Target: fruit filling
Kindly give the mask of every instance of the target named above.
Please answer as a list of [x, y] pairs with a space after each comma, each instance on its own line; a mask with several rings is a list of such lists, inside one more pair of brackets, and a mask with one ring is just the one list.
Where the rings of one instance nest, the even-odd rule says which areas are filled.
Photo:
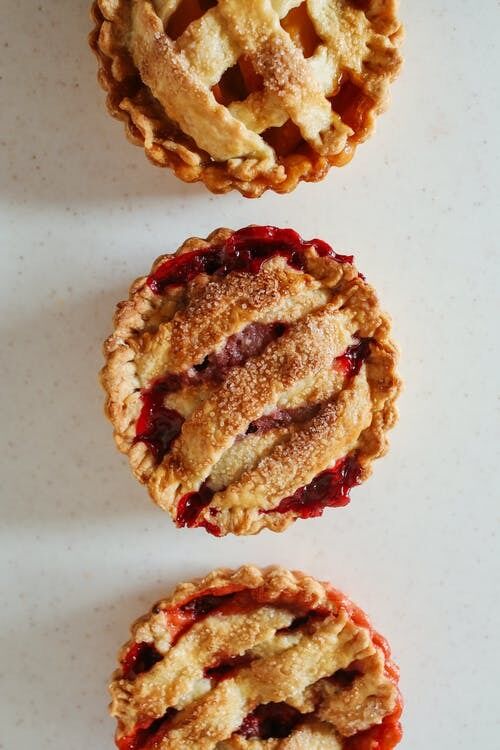
[[251, 423], [247, 429], [247, 434], [262, 434], [272, 429], [288, 426], [292, 424], [301, 424], [316, 416], [321, 408], [322, 403], [306, 404], [302, 406], [288, 409], [276, 409], [270, 413], [259, 418]]
[[172, 442], [180, 433], [184, 419], [178, 412], [164, 406], [165, 397], [171, 390], [170, 375], [156, 381], [153, 386], [142, 393], [142, 408], [136, 424], [136, 436], [133, 443], [144, 442], [152, 452], [157, 463], [161, 461], [170, 448]]
[[337, 92], [330, 100], [332, 105], [332, 109], [339, 114], [343, 122], [349, 126], [354, 132], [354, 139], [357, 134], [361, 135], [366, 126], [368, 114], [374, 107], [374, 101], [363, 92], [360, 86], [349, 80], [345, 80], [340, 82], [340, 87]]
[[281, 25], [290, 35], [296, 45], [303, 50], [304, 57], [308, 58], [312, 56], [322, 41], [318, 35], [309, 15], [306, 1], [296, 7], [291, 9], [287, 15], [281, 21]]
[[176, 9], [169, 18], [166, 28], [166, 33], [172, 40], [176, 40], [182, 35], [189, 25], [203, 16], [209, 9], [217, 4], [217, 0], [182, 0], [178, 4]]
[[167, 725], [170, 720], [178, 711], [173, 708], [169, 708], [163, 716], [155, 720], [146, 727], [137, 726], [131, 734], [116, 740], [116, 744], [119, 750], [152, 750], [156, 746], [155, 741], [157, 735], [164, 734]]
[[268, 703], [257, 707], [254, 711], [245, 718], [237, 733], [248, 739], [256, 738], [261, 740], [265, 740], [275, 738], [284, 738], [290, 735], [294, 728], [304, 717], [298, 710], [285, 703]]
[[[348, 456], [336, 462], [334, 467], [318, 474], [308, 485], [298, 488], [294, 494], [283, 499], [276, 507], [266, 510], [260, 510], [261, 514], [295, 512], [301, 518], [311, 518], [321, 516], [326, 507], [342, 507], [347, 505], [350, 501], [349, 493], [352, 488], [359, 484], [361, 476], [361, 468], [354, 457]], [[216, 524], [204, 520], [197, 522], [201, 513], [210, 503], [215, 493], [205, 483], [198, 492], [188, 493], [179, 500], [176, 522], [179, 527], [202, 527], [211, 534], [215, 536], [220, 536], [220, 531]]]
[[198, 491], [189, 493], [183, 496], [179, 501], [177, 509], [176, 523], [178, 527], [187, 527], [191, 528], [197, 525], [197, 520], [203, 509], [209, 505], [213, 497], [214, 493], [206, 484], [203, 484]]
[[231, 677], [240, 669], [249, 665], [253, 659], [251, 656], [243, 654], [230, 657], [210, 667], [205, 668], [204, 672], [204, 676], [216, 682], [220, 682]]
[[246, 99], [248, 95], [254, 92], [262, 90], [264, 86], [264, 80], [262, 76], [256, 72], [250, 57], [246, 55], [242, 55], [234, 66], [225, 71], [220, 80], [212, 89], [214, 96], [219, 103], [227, 106], [235, 101], [242, 101]]
[[281, 500], [277, 507], [259, 512], [264, 513], [283, 513], [291, 511], [297, 513], [300, 518], [309, 518], [321, 516], [326, 507], [341, 507], [346, 505], [350, 502], [349, 491], [360, 482], [361, 468], [353, 457], [348, 456], [336, 462], [334, 467], [319, 474], [307, 485], [300, 488], [292, 495]]
[[355, 344], [347, 348], [343, 355], [335, 359], [335, 367], [342, 372], [348, 378], [353, 377], [359, 373], [362, 365], [369, 356], [372, 339], [368, 338], [362, 338]]
[[221, 246], [189, 252], [166, 260], [148, 277], [148, 285], [155, 294], [162, 294], [170, 287], [186, 284], [200, 273], [213, 274], [224, 276], [233, 271], [244, 271], [256, 274], [264, 262], [272, 257], [283, 256], [291, 266], [304, 271], [305, 261], [305, 249], [312, 246], [320, 257], [330, 257], [341, 263], [352, 264], [353, 256], [338, 255], [325, 241], [316, 239], [309, 241], [303, 241], [296, 232], [290, 229], [281, 229], [270, 226], [251, 226], [233, 233]]
[[154, 664], [161, 660], [162, 656], [152, 644], [142, 642], [140, 643], [135, 643], [126, 655], [122, 661], [122, 668], [124, 679], [131, 679], [139, 674], [149, 671]]
[[255, 322], [248, 325], [241, 331], [229, 337], [224, 347], [219, 351], [214, 352], [207, 356], [203, 362], [194, 368], [197, 374], [190, 382], [197, 382], [211, 380], [216, 382], [223, 380], [228, 370], [236, 366], [242, 366], [249, 358], [260, 355], [270, 343], [283, 335], [287, 328], [285, 324], [279, 322], [273, 323], [261, 323]]

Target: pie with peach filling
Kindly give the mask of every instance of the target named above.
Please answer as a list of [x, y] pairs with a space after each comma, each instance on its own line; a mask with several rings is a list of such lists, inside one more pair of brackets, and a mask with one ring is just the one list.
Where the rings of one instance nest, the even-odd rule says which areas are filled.
[[216, 570], [203, 580], [183, 584], [132, 626], [132, 639], [120, 650], [119, 667], [111, 679], [111, 713], [117, 720], [116, 744], [119, 750], [259, 750], [392, 750], [401, 740], [402, 699], [398, 689], [399, 672], [390, 657], [389, 645], [372, 627], [365, 614], [340, 592], [299, 572], [275, 567], [263, 570], [248, 565], [236, 571]]
[[108, 396], [106, 410], [114, 426], [116, 445], [128, 457], [135, 476], [147, 486], [154, 501], [171, 515], [178, 526], [203, 527], [214, 535], [255, 533], [265, 527], [280, 532], [296, 519], [320, 516], [325, 508], [346, 505], [350, 489], [368, 477], [372, 460], [386, 452], [386, 432], [397, 418], [394, 403], [401, 383], [395, 372], [397, 352], [390, 338], [389, 318], [381, 311], [374, 290], [354, 267], [351, 256], [338, 255], [322, 240], [303, 241], [294, 231], [267, 227], [249, 227], [237, 232], [220, 228], [206, 240], [195, 238], [186, 241], [175, 255], [159, 257], [149, 276], [138, 279], [131, 287], [129, 299], [117, 306], [114, 332], [105, 343], [106, 362], [101, 379]]
[[235, 188], [248, 197], [256, 197], [269, 188], [282, 193], [292, 190], [300, 180], [320, 181], [332, 165], [340, 166], [351, 160], [357, 145], [371, 135], [377, 115], [387, 107], [389, 85], [401, 66], [399, 45], [403, 30], [397, 16], [397, 0], [193, 0], [94, 0], [93, 9], [95, 28], [89, 40], [99, 60], [99, 81], [108, 94], [107, 103], [110, 113], [125, 123], [128, 138], [144, 148], [152, 163], [173, 169], [176, 175], [187, 182], [201, 180], [215, 193]]

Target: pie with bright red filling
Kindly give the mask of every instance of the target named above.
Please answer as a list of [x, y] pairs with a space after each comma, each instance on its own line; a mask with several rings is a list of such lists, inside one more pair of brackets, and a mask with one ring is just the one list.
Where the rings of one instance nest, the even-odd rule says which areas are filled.
[[89, 40], [99, 62], [99, 81], [108, 94], [107, 102], [110, 113], [125, 123], [127, 135], [132, 142], [143, 147], [154, 165], [171, 168], [179, 178], [189, 182], [201, 180], [215, 193], [236, 189], [248, 197], [258, 197], [266, 189], [289, 193], [300, 180], [315, 181], [322, 179], [331, 166], [342, 166], [351, 159], [358, 144], [372, 133], [377, 115], [387, 108], [390, 82], [396, 77], [402, 63], [399, 47], [403, 31], [397, 15], [397, 0], [368, 0], [362, 3], [349, 0], [226, 0], [94, 0], [92, 14], [96, 25]]
[[308, 750], [312, 748], [336, 750], [392, 750], [401, 740], [402, 699], [398, 689], [399, 672], [391, 658], [387, 642], [374, 630], [363, 612], [340, 592], [301, 573], [275, 567], [263, 570], [248, 566], [235, 571], [216, 570], [203, 580], [183, 584], [132, 626], [132, 638], [120, 651], [120, 663], [110, 685], [112, 698], [111, 713], [117, 720], [116, 744], [120, 750], [220, 750], [265, 748], [269, 750]]
[[381, 310], [374, 290], [354, 267], [352, 256], [338, 255], [322, 240], [303, 241], [293, 230], [267, 227], [215, 231], [207, 240], [190, 239], [172, 256], [162, 256], [154, 263], [151, 273], [132, 284], [129, 300], [118, 304], [114, 331], [105, 344], [106, 363], [101, 378], [108, 395], [107, 413], [114, 426], [117, 446], [127, 455], [136, 477], [147, 486], [154, 501], [181, 527], [203, 527], [214, 535], [255, 533], [265, 527], [280, 532], [296, 519], [320, 516], [325, 508], [347, 505], [350, 490], [369, 476], [372, 460], [386, 452], [386, 432], [396, 421], [395, 401], [401, 384], [395, 372], [397, 357], [387, 317]]

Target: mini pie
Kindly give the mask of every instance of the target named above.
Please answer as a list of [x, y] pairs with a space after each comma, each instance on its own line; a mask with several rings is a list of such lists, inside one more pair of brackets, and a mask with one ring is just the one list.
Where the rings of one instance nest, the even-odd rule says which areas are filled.
[[332, 165], [341, 166], [351, 159], [357, 144], [366, 139], [373, 130], [376, 116], [387, 107], [389, 84], [400, 69], [402, 28], [396, 14], [398, 0], [147, 0], [96, 0], [93, 5], [94, 30], [89, 41], [99, 60], [99, 81], [108, 94], [107, 102], [110, 113], [125, 123], [127, 135], [132, 142], [143, 147], [153, 164], [173, 169], [177, 176], [188, 182], [201, 180], [215, 193], [235, 188], [248, 197], [257, 197], [268, 188], [287, 193], [301, 180], [320, 181]]
[[119, 666], [111, 681], [111, 714], [118, 719], [116, 743], [119, 750], [392, 750], [401, 740], [402, 699], [398, 687], [399, 674], [385, 639], [375, 632], [365, 614], [339, 591], [304, 574], [276, 567], [263, 570], [247, 565], [234, 572], [220, 568], [201, 580], [181, 585], [132, 626], [132, 638], [119, 652]]
[[320, 516], [326, 506], [346, 506], [350, 489], [368, 477], [372, 460], [387, 451], [385, 432], [396, 422], [395, 400], [401, 384], [396, 374], [397, 351], [390, 339], [389, 320], [381, 311], [374, 290], [354, 267], [351, 256], [338, 255], [322, 240], [303, 241], [293, 230], [266, 226], [238, 230], [218, 229], [205, 240], [192, 237], [175, 254], [158, 257], [149, 276], [140, 278], [131, 287], [129, 299], [117, 306], [114, 332], [105, 343], [106, 364], [100, 376], [108, 396], [106, 411], [114, 426], [116, 446], [128, 457], [135, 476], [147, 486], [154, 501], [171, 515], [178, 526], [201, 526], [214, 535], [255, 533], [265, 527], [280, 532], [296, 519]]

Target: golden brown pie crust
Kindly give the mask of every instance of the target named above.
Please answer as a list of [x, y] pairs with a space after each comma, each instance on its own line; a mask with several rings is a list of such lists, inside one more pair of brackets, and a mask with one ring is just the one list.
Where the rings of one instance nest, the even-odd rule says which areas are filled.
[[[386, 433], [396, 421], [395, 403], [401, 384], [396, 372], [398, 354], [390, 336], [390, 320], [380, 309], [375, 291], [343, 256], [320, 257], [314, 247], [304, 244], [304, 271], [291, 266], [284, 257], [270, 257], [257, 272], [233, 271], [225, 275], [199, 273], [186, 284], [167, 287], [161, 294], [153, 290], [150, 281], [166, 261], [184, 254], [211, 253], [252, 230], [218, 229], [205, 240], [192, 237], [181, 246], [175, 256], [163, 255], [154, 262], [151, 276], [135, 280], [128, 299], [117, 306], [114, 332], [105, 343], [106, 364], [100, 376], [107, 394], [106, 413], [113, 425], [116, 445], [128, 458], [135, 476], [147, 486], [152, 498], [182, 527], [180, 515], [184, 499], [208, 487], [213, 496], [189, 526], [204, 526], [215, 534], [253, 534], [266, 527], [280, 532], [298, 517], [309, 517], [299, 509], [284, 509], [281, 502], [342, 461], [355, 462], [358, 484], [370, 475], [372, 461], [387, 451]], [[183, 427], [158, 459], [147, 440], [138, 439], [138, 423], [144, 411], [144, 396], [167, 376], [182, 379], [162, 400], [162, 406], [179, 414]], [[241, 360], [203, 380], [199, 373], [214, 356], [220, 361], [230, 344], [257, 330], [275, 330], [277, 323], [282, 330]], [[359, 340], [370, 342], [366, 359], [351, 374], [338, 366]]]
[[[220, 0], [216, 3], [205, 0], [96, 0], [91, 8], [95, 27], [89, 42], [99, 61], [99, 81], [106, 91], [109, 113], [124, 122], [129, 140], [142, 147], [153, 164], [170, 168], [185, 182], [203, 181], [211, 191], [221, 193], [235, 188], [248, 197], [257, 197], [269, 188], [281, 193], [292, 191], [300, 180], [320, 181], [332, 165], [340, 166], [351, 160], [357, 144], [365, 140], [373, 130], [377, 115], [387, 108], [389, 86], [402, 64], [399, 49], [403, 29], [397, 15], [397, 0], [276, 0]], [[176, 20], [183, 15], [194, 20], [185, 27]]]
[[[132, 637], [119, 652], [120, 665], [109, 686], [112, 697], [110, 712], [118, 721], [116, 743], [121, 750], [148, 748], [156, 750], [229, 750], [233, 748], [292, 750], [306, 749], [363, 750], [368, 747], [390, 750], [401, 740], [400, 717], [403, 703], [398, 688], [399, 673], [390, 656], [388, 642], [375, 632], [365, 614], [339, 591], [300, 572], [274, 567], [263, 570], [250, 565], [237, 570], [217, 569], [203, 579], [179, 585], [170, 596], [157, 603], [148, 614], [135, 622], [131, 629]], [[263, 712], [275, 720], [270, 729], [254, 719]], [[293, 716], [284, 732], [279, 718]]]

